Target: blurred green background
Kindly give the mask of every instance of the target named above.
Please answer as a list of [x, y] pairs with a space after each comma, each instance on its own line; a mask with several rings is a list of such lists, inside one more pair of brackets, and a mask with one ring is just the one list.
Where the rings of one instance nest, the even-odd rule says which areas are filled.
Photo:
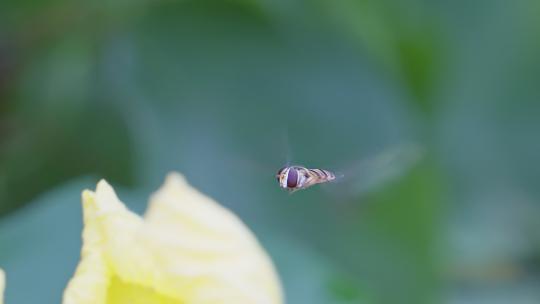
[[[124, 203], [143, 213], [147, 198], [161, 183], [166, 173], [175, 169], [185, 174], [192, 184], [238, 214], [256, 234], [277, 265], [289, 303], [440, 303], [457, 304], [540, 303], [540, 2], [535, 0], [448, 1], [434, 0], [300, 0], [68, 1], [64, 0], [30, 1], [3, 0], [0, 4], [0, 267], [7, 271], [6, 303], [57, 303], [79, 260], [81, 224], [80, 192], [104, 177], [117, 188]], [[273, 175], [288, 159], [307, 166], [353, 171], [356, 182], [318, 187], [290, 195], [280, 190]], [[422, 157], [407, 166], [400, 160], [372, 167], [369, 160], [407, 142], [421, 148]], [[370, 179], [386, 175], [371, 188]]]

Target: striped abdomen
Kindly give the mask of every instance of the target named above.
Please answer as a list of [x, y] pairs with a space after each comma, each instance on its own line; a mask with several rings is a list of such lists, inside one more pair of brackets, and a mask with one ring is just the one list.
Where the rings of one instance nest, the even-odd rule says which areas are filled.
[[335, 178], [335, 174], [327, 170], [321, 169], [309, 169], [305, 168], [310, 172], [310, 175], [318, 181], [315, 183], [320, 183], [334, 180]]

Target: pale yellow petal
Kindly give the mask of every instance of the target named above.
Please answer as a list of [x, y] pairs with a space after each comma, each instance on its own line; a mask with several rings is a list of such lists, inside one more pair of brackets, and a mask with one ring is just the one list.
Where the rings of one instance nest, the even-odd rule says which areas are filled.
[[[160, 237], [150, 240], [156, 244], [163, 244], [168, 248], [157, 261], [160, 267], [169, 270], [164, 275], [183, 279], [174, 282], [184, 282], [191, 287], [183, 292], [188, 303], [282, 303], [281, 289], [277, 275], [271, 261], [254, 236], [236, 215], [190, 186], [181, 174], [173, 173], [167, 177], [165, 184], [152, 198], [145, 220], [153, 233]], [[165, 287], [173, 289], [182, 287], [176, 284]]]
[[105, 241], [103, 235], [100, 220], [100, 213], [96, 205], [96, 193], [86, 190], [82, 194], [84, 220], [83, 237], [83, 245], [81, 253], [81, 260], [74, 276], [70, 281], [64, 293], [63, 304], [78, 304], [105, 303], [110, 277], [110, 273], [104, 256], [103, 245]]
[[111, 186], [104, 181], [99, 182], [95, 193], [87, 190], [83, 192], [83, 210], [84, 214], [83, 247], [81, 254], [81, 259], [74, 276], [69, 283], [64, 294], [64, 304], [147, 303], [182, 303], [177, 299], [172, 299], [158, 292], [153, 287], [160, 283], [154, 279], [152, 274], [160, 271], [155, 269], [152, 260], [152, 252], [158, 252], [162, 248], [145, 248], [140, 235], [144, 229], [142, 218], [129, 210], [119, 200]]
[[64, 294], [64, 304], [107, 303], [190, 303], [194, 304], [217, 303], [248, 303], [273, 304], [282, 302], [280, 285], [271, 262], [253, 235], [236, 216], [188, 185], [180, 175], [170, 175], [162, 189], [155, 194], [145, 220], [127, 209], [119, 200], [111, 187], [104, 181], [100, 182], [95, 192], [87, 191], [83, 192], [84, 225], [81, 261]]
[[3, 270], [1, 268], [0, 270], [0, 304], [2, 304], [4, 303], [3, 299], [4, 295], [5, 283], [5, 274]]

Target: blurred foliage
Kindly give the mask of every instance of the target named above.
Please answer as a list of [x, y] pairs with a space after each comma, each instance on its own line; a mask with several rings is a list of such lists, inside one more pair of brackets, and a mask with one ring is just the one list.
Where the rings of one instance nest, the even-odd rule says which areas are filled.
[[[49, 116], [45, 114], [40, 117], [28, 117], [23, 110], [14, 110], [7, 127], [10, 131], [4, 139], [0, 165], [2, 169], [2, 176], [0, 198], [3, 203], [0, 207], [0, 212], [5, 213], [32, 199], [39, 193], [75, 176], [91, 173], [99, 173], [113, 180], [128, 183], [133, 182], [132, 153], [129, 148], [130, 142], [125, 125], [118, 121], [118, 116], [113, 113], [97, 109], [81, 109], [84, 113], [75, 114], [69, 118], [62, 118], [61, 114]], [[75, 122], [68, 121], [75, 116], [83, 116]], [[82, 138], [80, 134], [88, 134]]]
[[[540, 144], [536, 138], [539, 130], [540, 29], [538, 0], [490, 1], [384, 0], [307, 1], [264, 0], [116, 1], [80, 2], [58, 0], [41, 2], [5, 0], [0, 3], [0, 215], [0, 266], [8, 271], [7, 303], [57, 303], [77, 260], [80, 242], [79, 192], [104, 176], [114, 185], [130, 187], [121, 198], [141, 212], [144, 199], [170, 169], [184, 172], [192, 184], [236, 212], [253, 229], [276, 262], [290, 303], [537, 303], [540, 248], [539, 206]], [[289, 196], [279, 190], [272, 175], [288, 159], [309, 166], [335, 169], [360, 168], [358, 175], [367, 179], [375, 173], [354, 164], [411, 141], [426, 151], [424, 157], [408, 170], [367, 193], [351, 188], [335, 196], [318, 187]], [[27, 284], [40, 287], [28, 294]]]

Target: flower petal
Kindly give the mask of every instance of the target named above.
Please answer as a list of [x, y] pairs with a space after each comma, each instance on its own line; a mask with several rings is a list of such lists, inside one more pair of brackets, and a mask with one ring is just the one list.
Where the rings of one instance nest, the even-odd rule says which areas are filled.
[[177, 173], [172, 173], [167, 178], [163, 187], [153, 195], [145, 220], [160, 238], [153, 241], [166, 244], [169, 249], [161, 259], [167, 266], [173, 276], [182, 278], [191, 285], [187, 299], [189, 303], [282, 303], [281, 287], [275, 270], [269, 258], [254, 236], [238, 217], [189, 185], [183, 176]]
[[5, 274], [3, 270], [1, 268], [0, 270], [0, 304], [2, 304], [4, 303], [3, 298], [4, 294], [5, 282]]
[[271, 262], [255, 238], [236, 216], [189, 186], [179, 174], [171, 174], [160, 191], [155, 194], [145, 220], [127, 209], [119, 200], [111, 187], [104, 181], [99, 182], [96, 192], [87, 191], [83, 193], [84, 224], [81, 260], [74, 277], [69, 284], [64, 295], [64, 304], [101, 303], [265, 303], [273, 304], [282, 302], [280, 285]]
[[[64, 293], [63, 303], [68, 304], [105, 303], [109, 283], [110, 273], [106, 263], [102, 246], [105, 241], [103, 237], [102, 229], [100, 221], [100, 212], [97, 207], [96, 202], [96, 193], [85, 189], [82, 195], [84, 219], [83, 240], [83, 247], [81, 253], [81, 261], [78, 266], [75, 275], [70, 281]], [[105, 187], [104, 181], [98, 184], [98, 189]]]
[[138, 238], [138, 232], [144, 228], [142, 218], [127, 209], [118, 198], [111, 186], [103, 180], [99, 182], [95, 193], [87, 190], [83, 192], [83, 208], [84, 216], [83, 247], [81, 255], [81, 261], [74, 276], [68, 285], [64, 294], [64, 304], [103, 303], [135, 303], [130, 299], [136, 294], [139, 299], [147, 302], [172, 303], [171, 301], [162, 301], [164, 297], [153, 290], [154, 281], [151, 275], [152, 269], [151, 258], [147, 257], [154, 248], [141, 248], [141, 243]]

